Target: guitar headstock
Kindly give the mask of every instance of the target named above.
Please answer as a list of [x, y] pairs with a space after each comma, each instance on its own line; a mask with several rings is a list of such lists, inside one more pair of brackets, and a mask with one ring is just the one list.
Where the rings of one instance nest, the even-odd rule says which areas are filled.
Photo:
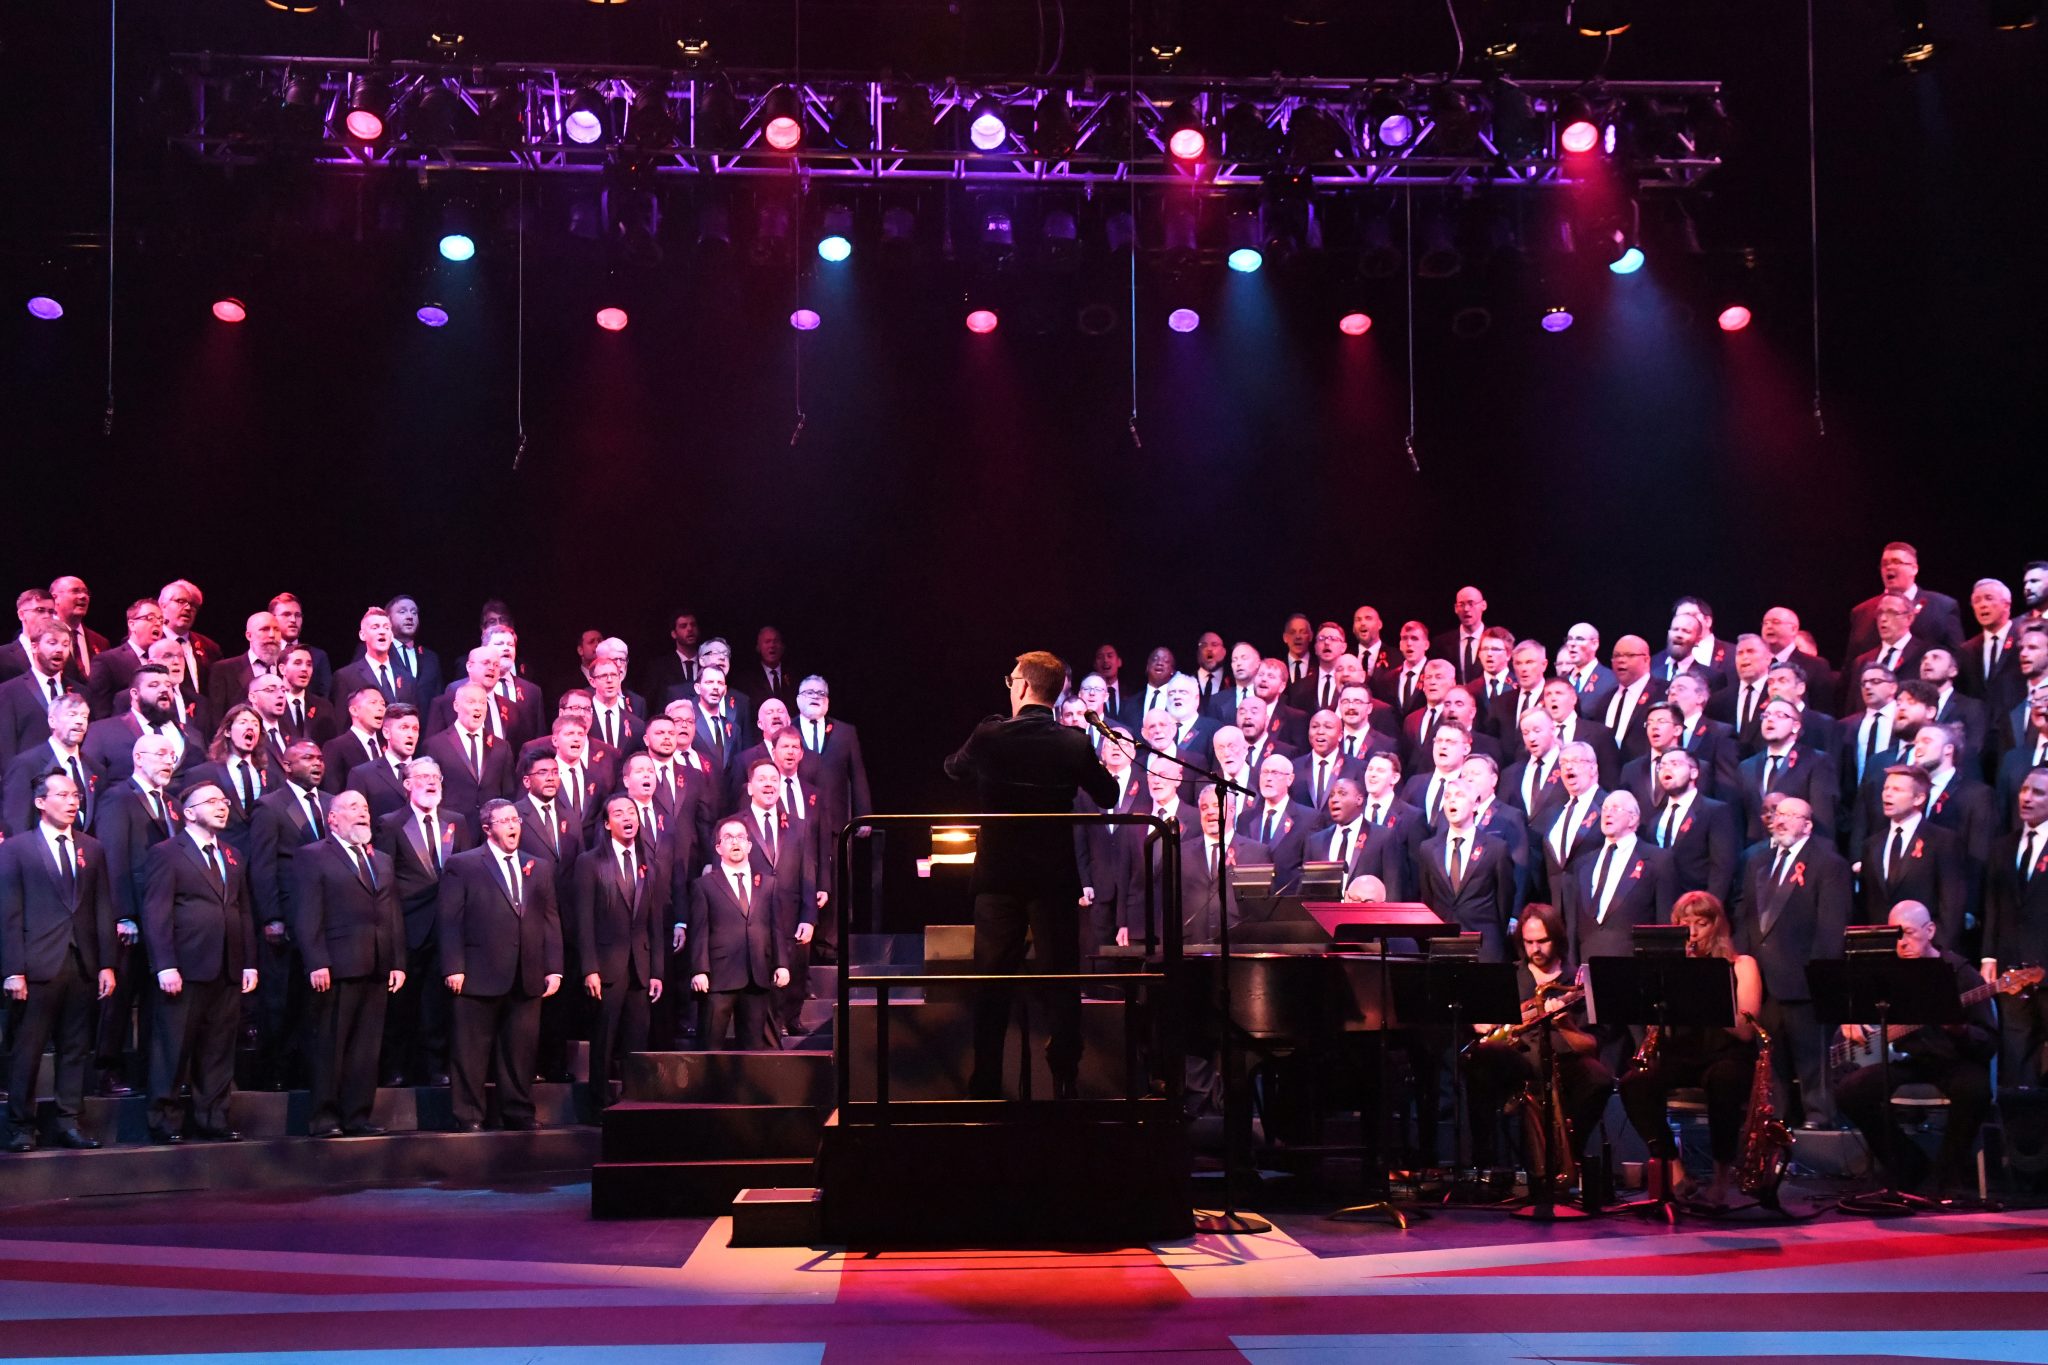
[[1994, 984], [1997, 993], [2003, 995], [2013, 995], [2041, 983], [2047, 974], [2042, 966], [2035, 965], [2009, 969], [2000, 975]]

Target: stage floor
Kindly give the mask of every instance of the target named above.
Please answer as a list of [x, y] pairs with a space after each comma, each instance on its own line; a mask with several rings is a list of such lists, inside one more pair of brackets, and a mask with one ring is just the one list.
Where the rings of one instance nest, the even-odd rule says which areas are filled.
[[477, 1190], [434, 1189], [130, 1196], [0, 1210], [0, 1357], [42, 1360], [106, 1357], [168, 1362], [299, 1360], [345, 1365], [434, 1362], [786, 1362], [1085, 1357], [1092, 1362], [1249, 1360], [1264, 1365], [1492, 1361], [1683, 1362], [1742, 1355], [1757, 1365], [1887, 1359], [2048, 1362], [2048, 1210], [1955, 1214], [1880, 1223], [1831, 1216], [1789, 1228], [1690, 1223], [1671, 1230], [1622, 1216], [1548, 1229], [1480, 1210], [1443, 1213], [1406, 1231], [1282, 1213], [1275, 1233], [1125, 1249], [850, 1254], [830, 1249], [730, 1249], [725, 1221], [592, 1222], [584, 1183]]

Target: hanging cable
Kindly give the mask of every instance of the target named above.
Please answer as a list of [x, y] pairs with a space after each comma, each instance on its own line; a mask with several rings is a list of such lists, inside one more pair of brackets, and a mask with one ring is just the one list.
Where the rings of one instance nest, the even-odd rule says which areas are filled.
[[1806, 0], [1806, 49], [1809, 197], [1810, 267], [1813, 384], [1812, 413], [1817, 434], [1824, 437], [1826, 432], [1822, 406], [1822, 357], [1817, 180], [1817, 126], [1815, 72], [1815, 28], [1813, 0]]
[[[1143, 449], [1143, 444], [1138, 425], [1139, 394], [1137, 302], [1137, 177], [1127, 169], [1128, 203], [1132, 229], [1131, 255], [1128, 276], [1129, 308], [1129, 359], [1131, 404], [1128, 430], [1134, 449]], [[1135, 0], [1130, 0], [1127, 13], [1128, 98], [1133, 106], [1126, 117], [1127, 137], [1126, 168], [1135, 165], [1136, 119], [1135, 115], [1137, 22]]]
[[118, 103], [116, 87], [118, 31], [118, 0], [109, 0], [108, 129], [106, 272], [106, 380], [103, 437], [111, 437], [115, 413], [114, 384], [115, 342], [116, 172], [116, 118]]
[[1420, 468], [1416, 445], [1417, 415], [1415, 356], [1414, 260], [1413, 251], [1412, 190], [1411, 185], [1404, 187], [1404, 256], [1405, 260], [1407, 384], [1408, 416], [1405, 447], [1412, 471], [1419, 474]]
[[[800, 164], [792, 158], [792, 173], [795, 178], [792, 251], [793, 295], [798, 310], [802, 307], [803, 253], [800, 247], [803, 204], [806, 186]], [[790, 447], [797, 445], [806, 427], [807, 419], [802, 396], [802, 354], [803, 332], [792, 326], [793, 398], [795, 421], [789, 440]], [[801, 73], [801, 0], [792, 0], [792, 75], [797, 97], [797, 116], [800, 122], [803, 115], [803, 83]]]
[[1461, 73], [1466, 54], [1465, 42], [1456, 10], [1456, 0], [1445, 0], [1447, 15], [1454, 35], [1456, 46], [1456, 55], [1454, 64], [1445, 79], [1446, 84], [1456, 79]]
[[524, 383], [525, 257], [526, 218], [525, 199], [526, 178], [523, 170], [518, 177], [518, 199], [515, 334], [515, 451], [512, 467], [514, 473], [520, 468], [528, 443], [523, 414]]

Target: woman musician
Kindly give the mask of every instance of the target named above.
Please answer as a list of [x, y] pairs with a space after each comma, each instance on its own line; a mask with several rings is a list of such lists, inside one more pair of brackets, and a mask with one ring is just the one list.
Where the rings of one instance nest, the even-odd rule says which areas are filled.
[[[1615, 1078], [1597, 1058], [1595, 1040], [1584, 1031], [1582, 1003], [1563, 1003], [1575, 980], [1566, 958], [1566, 932], [1561, 915], [1550, 905], [1534, 902], [1525, 908], [1518, 929], [1523, 955], [1516, 974], [1525, 1024], [1554, 1011], [1557, 1018], [1551, 1048], [1575, 1159], [1603, 1115]], [[1538, 1032], [1532, 1028], [1511, 1039], [1477, 1043], [1467, 1062], [1474, 1163], [1483, 1169], [1497, 1165], [1501, 1111], [1525, 1088], [1542, 1084]], [[1474, 1029], [1483, 1036], [1494, 1029], [1481, 1024]]]
[[[1676, 1027], [1654, 1031], [1637, 1054], [1621, 1084], [1621, 1101], [1630, 1121], [1649, 1149], [1651, 1160], [1664, 1162], [1664, 1189], [1681, 1199], [1698, 1195], [1702, 1203], [1723, 1204], [1734, 1177], [1757, 1061], [1757, 1039], [1749, 1019], [1762, 1008], [1762, 977], [1754, 959], [1735, 950], [1725, 909], [1714, 895], [1696, 891], [1683, 894], [1672, 907], [1671, 922], [1689, 928], [1688, 955], [1695, 958], [1718, 957], [1733, 964], [1736, 1015], [1734, 1027]], [[1673, 1088], [1695, 1086], [1705, 1089], [1714, 1176], [1702, 1193], [1684, 1173], [1666, 1115], [1666, 1103]]]

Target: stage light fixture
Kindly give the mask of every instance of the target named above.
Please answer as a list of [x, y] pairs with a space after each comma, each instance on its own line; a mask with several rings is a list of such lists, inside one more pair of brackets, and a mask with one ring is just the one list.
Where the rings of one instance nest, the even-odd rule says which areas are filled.
[[1633, 23], [1634, 0], [1572, 0], [1567, 9], [1567, 21], [1579, 35], [1590, 38], [1613, 38], [1627, 32]]
[[1169, 116], [1165, 125], [1167, 150], [1174, 159], [1183, 163], [1199, 162], [1208, 151], [1208, 137], [1198, 114], [1189, 101], [1183, 101]]
[[1570, 311], [1561, 305], [1555, 305], [1546, 309], [1540, 321], [1541, 329], [1549, 333], [1560, 333], [1567, 330], [1573, 325], [1574, 319]]
[[1406, 147], [1414, 140], [1417, 124], [1411, 108], [1401, 97], [1392, 91], [1380, 90], [1371, 96], [1367, 104], [1367, 123], [1378, 145], [1391, 150], [1397, 150]]
[[996, 330], [999, 324], [999, 318], [995, 311], [988, 309], [975, 309], [968, 312], [965, 319], [967, 330], [976, 335], [986, 335]]
[[320, 0], [263, 0], [265, 7], [274, 11], [299, 16], [311, 15], [320, 9]]
[[1372, 321], [1368, 314], [1358, 311], [1345, 313], [1339, 320], [1338, 327], [1343, 335], [1352, 337], [1365, 336], [1371, 327]]
[[573, 95], [563, 121], [564, 131], [571, 141], [581, 145], [596, 143], [603, 135], [605, 130], [605, 102], [601, 93], [593, 87], [585, 86]]
[[1582, 95], [1567, 96], [1558, 109], [1559, 143], [1564, 152], [1575, 155], [1589, 153], [1599, 145], [1601, 138], [1600, 128], [1595, 118], [1590, 102]]
[[1311, 105], [1300, 105], [1289, 115], [1285, 137], [1285, 159], [1291, 165], [1306, 167], [1333, 162], [1352, 155], [1353, 142], [1344, 124], [1328, 111]]
[[437, 303], [428, 303], [416, 309], [416, 319], [427, 327], [437, 329], [445, 326], [450, 318], [448, 311]]
[[884, 210], [881, 217], [881, 230], [880, 239], [884, 250], [907, 251], [914, 245], [916, 219], [914, 211], [902, 205], [894, 205]]
[[1637, 246], [1629, 245], [1624, 248], [1621, 253], [1608, 267], [1613, 274], [1621, 276], [1632, 275], [1641, 269], [1646, 259], [1641, 249]]
[[1264, 256], [1261, 246], [1263, 234], [1258, 214], [1245, 210], [1231, 213], [1227, 226], [1229, 250], [1225, 261], [1231, 271], [1242, 274], [1258, 273], [1264, 263]]
[[224, 297], [214, 302], [211, 306], [212, 316], [223, 323], [238, 324], [246, 320], [247, 314], [246, 306], [241, 300], [231, 297]]
[[790, 314], [790, 324], [796, 331], [816, 331], [821, 324], [820, 314], [808, 308], [799, 308]]
[[287, 73], [282, 90], [280, 125], [287, 137], [316, 138], [323, 130], [325, 108], [325, 94], [321, 77], [317, 73], [295, 71]]
[[1448, 207], [1440, 207], [1425, 216], [1419, 235], [1420, 247], [1416, 260], [1416, 274], [1419, 278], [1437, 280], [1452, 278], [1462, 273], [1464, 258], [1458, 244], [1452, 212]]
[[440, 256], [451, 262], [464, 262], [473, 259], [476, 250], [474, 240], [466, 234], [458, 232], [451, 232], [441, 237], [438, 246]]
[[1257, 106], [1246, 102], [1239, 102], [1225, 111], [1219, 129], [1222, 155], [1236, 163], [1257, 163], [1273, 160], [1280, 142], [1280, 136], [1267, 122]]
[[852, 228], [852, 211], [841, 204], [825, 209], [821, 225], [822, 235], [817, 248], [819, 257], [829, 263], [839, 263], [848, 260], [852, 252], [851, 234]]
[[1443, 88], [1430, 96], [1429, 103], [1431, 129], [1428, 135], [1430, 148], [1434, 153], [1454, 155], [1470, 155], [1479, 146], [1480, 120], [1467, 97], [1459, 91]]
[[434, 84], [426, 89], [413, 109], [406, 131], [409, 141], [436, 148], [466, 140], [477, 119], [469, 105], [457, 92], [444, 85]]
[[1128, 211], [1118, 210], [1104, 215], [1103, 228], [1106, 249], [1112, 255], [1135, 250], [1137, 231], [1135, 220]]
[[792, 221], [791, 211], [786, 203], [771, 201], [757, 205], [754, 234], [749, 245], [750, 259], [756, 264], [790, 260]]
[[46, 321], [60, 320], [64, 315], [64, 309], [57, 299], [46, 295], [36, 295], [27, 299], [27, 311], [35, 318]]
[[1200, 316], [1195, 310], [1183, 307], [1172, 310], [1169, 314], [1167, 320], [1168, 327], [1174, 332], [1184, 334], [1196, 330], [1200, 324]]
[[844, 150], [857, 152], [871, 149], [874, 141], [874, 129], [867, 98], [867, 86], [845, 87], [831, 100], [826, 119], [826, 136], [832, 144]]
[[990, 206], [982, 210], [980, 217], [980, 239], [984, 246], [1001, 250], [1008, 250], [1014, 246], [1014, 223], [1010, 208], [1003, 206]]
[[936, 132], [936, 111], [930, 92], [923, 85], [908, 84], [895, 87], [892, 100], [885, 110], [886, 145], [891, 149], [912, 153], [923, 153], [932, 148]]
[[1989, 17], [1993, 27], [2000, 31], [2010, 32], [2031, 29], [2038, 23], [2041, 6], [2040, 0], [1988, 0]]
[[741, 120], [737, 99], [725, 78], [721, 75], [695, 83], [691, 100], [691, 145], [695, 148], [713, 150], [731, 150], [739, 147]]
[[1509, 161], [1525, 161], [1539, 156], [1544, 148], [1546, 129], [1536, 113], [1532, 98], [1519, 88], [1503, 81], [1496, 84], [1491, 93], [1494, 146]]
[[390, 108], [390, 90], [387, 77], [379, 73], [368, 73], [351, 78], [349, 110], [343, 122], [349, 135], [361, 142], [375, 142], [384, 135], [386, 117]]
[[1003, 105], [992, 96], [984, 96], [973, 103], [969, 115], [969, 140], [976, 149], [985, 152], [993, 152], [1003, 147], [1009, 139], [1009, 130]]
[[1051, 89], [1041, 95], [1035, 107], [1030, 144], [1032, 152], [1038, 157], [1053, 160], [1061, 160], [1071, 155], [1076, 145], [1077, 133], [1065, 90]]
[[803, 137], [802, 111], [797, 93], [788, 86], [778, 86], [768, 94], [763, 106], [763, 138], [772, 149], [785, 152], [793, 151], [801, 144]]
[[1733, 304], [1720, 311], [1717, 318], [1718, 327], [1725, 332], [1740, 332], [1750, 325], [1753, 315], [1749, 308], [1741, 304]]
[[1929, 28], [1927, 0], [1898, 0], [1897, 9], [1898, 20], [1895, 56], [1898, 63], [1908, 70], [1923, 70], [1935, 55], [1936, 45]]
[[1360, 225], [1360, 246], [1359, 269], [1361, 275], [1370, 279], [1389, 279], [1401, 270], [1403, 263], [1402, 249], [1395, 243], [1390, 213], [1368, 209]]
[[609, 332], [618, 332], [624, 330], [628, 324], [630, 318], [625, 310], [615, 307], [606, 307], [598, 310], [595, 316], [595, 321], [599, 328]]

